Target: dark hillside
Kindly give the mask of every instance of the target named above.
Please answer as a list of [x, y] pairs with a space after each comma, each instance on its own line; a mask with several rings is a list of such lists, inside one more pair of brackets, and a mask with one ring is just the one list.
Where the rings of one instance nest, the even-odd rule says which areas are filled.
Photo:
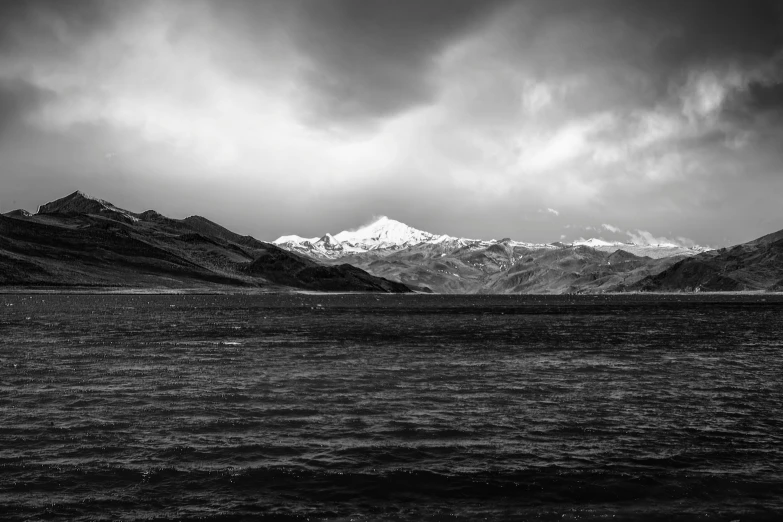
[[783, 275], [783, 230], [740, 245], [704, 253], [681, 261], [661, 273], [638, 282], [630, 289], [646, 291], [716, 291], [759, 290], [778, 291]]
[[181, 220], [168, 218], [152, 210], [136, 214], [80, 192], [75, 193], [42, 206], [36, 215], [18, 210], [0, 217], [0, 286], [74, 286], [146, 288], [231, 287], [280, 289], [291, 288], [330, 291], [391, 292], [409, 292], [406, 286], [373, 276], [355, 267], [326, 267], [248, 236], [241, 236], [198, 215]]

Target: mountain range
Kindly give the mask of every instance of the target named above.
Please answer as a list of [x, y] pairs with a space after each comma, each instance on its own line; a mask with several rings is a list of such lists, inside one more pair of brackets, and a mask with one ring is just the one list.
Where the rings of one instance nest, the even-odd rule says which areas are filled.
[[443, 293], [586, 293], [644, 291], [709, 291], [778, 290], [783, 276], [783, 259], [778, 254], [783, 231], [742, 245], [717, 251], [702, 247], [687, 247], [670, 243], [654, 244], [639, 244], [591, 238], [570, 243], [555, 242], [546, 244], [527, 243], [506, 238], [499, 240], [478, 240], [434, 234], [416, 229], [387, 217], [382, 217], [359, 229], [309, 238], [292, 235], [279, 237], [274, 243], [280, 247], [324, 263], [345, 263], [359, 267], [374, 275], [401, 282], [412, 287]]
[[294, 289], [320, 291], [477, 293], [565, 293], [719, 291], [783, 291], [783, 230], [737, 246], [715, 250], [669, 244], [645, 245], [592, 239], [568, 243], [535, 244], [507, 239], [480, 240], [432, 234], [384, 216], [358, 229], [317, 237], [281, 236], [273, 244], [235, 233], [201, 216], [172, 219], [151, 209], [137, 214], [79, 191], [41, 206], [35, 214], [21, 209], [0, 215], [0, 288], [51, 288], [74, 287], [136, 289], [195, 289], [201, 291], [290, 291]]
[[710, 250], [700, 246], [686, 247], [671, 243], [653, 244], [637, 244], [629, 242], [609, 241], [593, 238], [566, 244], [559, 242], [540, 244], [516, 241], [506, 238], [499, 240], [482, 240], [452, 237], [447, 235], [438, 235], [416, 229], [398, 221], [383, 216], [364, 226], [352, 231], [343, 231], [335, 235], [327, 233], [320, 237], [305, 238], [297, 235], [288, 235], [279, 237], [274, 244], [295, 252], [321, 259], [336, 259], [351, 254], [362, 254], [370, 252], [391, 252], [423, 244], [440, 245], [452, 250], [464, 247], [488, 247], [500, 243], [532, 250], [561, 248], [567, 246], [585, 246], [610, 253], [622, 249], [638, 255], [656, 258], [680, 255], [693, 255]]

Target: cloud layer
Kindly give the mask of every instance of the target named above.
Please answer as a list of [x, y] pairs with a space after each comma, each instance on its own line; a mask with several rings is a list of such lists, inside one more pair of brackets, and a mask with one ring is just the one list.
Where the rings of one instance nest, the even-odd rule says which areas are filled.
[[577, 231], [563, 226], [570, 222], [611, 232], [636, 230], [640, 240], [673, 237], [710, 245], [734, 244], [782, 228], [783, 151], [783, 5], [773, 1], [489, 1], [222, 1], [56, 1], [3, 2], [0, 12], [0, 210], [34, 206], [79, 188], [137, 211], [150, 207], [177, 217], [199, 212], [238, 231], [268, 240], [285, 233], [312, 235], [354, 227], [373, 215], [385, 214], [431, 232], [474, 237], [510, 237], [531, 241], [551, 241]]

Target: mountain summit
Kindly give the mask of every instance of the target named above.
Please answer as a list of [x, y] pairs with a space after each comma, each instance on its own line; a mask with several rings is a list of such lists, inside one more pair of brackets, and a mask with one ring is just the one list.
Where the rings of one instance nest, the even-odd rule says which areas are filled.
[[339, 255], [383, 249], [396, 249], [425, 242], [436, 242], [450, 238], [444, 235], [440, 236], [416, 229], [396, 220], [383, 216], [371, 223], [354, 230], [343, 231], [333, 236], [328, 233], [320, 238], [305, 238], [295, 235], [282, 236], [273, 243], [293, 251], [300, 251], [312, 253], [319, 257], [333, 257]]
[[383, 248], [395, 248], [427, 242], [436, 242], [449, 236], [439, 236], [413, 228], [401, 222], [382, 216], [369, 224], [352, 231], [344, 231], [334, 236], [336, 240], [351, 247], [366, 250], [371, 250]]
[[87, 214], [100, 215], [124, 222], [129, 223], [138, 221], [138, 218], [130, 212], [119, 208], [107, 201], [93, 197], [81, 191], [77, 191], [72, 194], [40, 206], [38, 210], [38, 214], [61, 214], [68, 215]]

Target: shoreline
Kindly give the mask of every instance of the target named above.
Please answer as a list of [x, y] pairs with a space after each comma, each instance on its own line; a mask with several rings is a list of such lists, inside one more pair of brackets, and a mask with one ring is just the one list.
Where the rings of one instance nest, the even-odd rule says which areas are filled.
[[344, 291], [332, 292], [281, 288], [265, 289], [260, 288], [239, 290], [191, 287], [187, 288], [138, 288], [116, 287], [12, 287], [0, 287], [0, 295], [21, 295], [25, 294], [46, 295], [244, 295], [312, 295], [317, 296], [340, 295], [389, 295], [412, 296], [416, 295], [435, 296], [477, 296], [488, 297], [493, 296], [578, 297], [664, 296], [734, 296], [738, 295], [757, 296], [782, 296], [783, 291], [752, 290], [711, 292], [707, 291], [693, 292], [682, 291], [672, 292], [639, 292], [569, 293], [523, 293], [519, 294], [491, 293], [450, 293], [420, 292], [400, 293], [378, 292], [356, 292]]

